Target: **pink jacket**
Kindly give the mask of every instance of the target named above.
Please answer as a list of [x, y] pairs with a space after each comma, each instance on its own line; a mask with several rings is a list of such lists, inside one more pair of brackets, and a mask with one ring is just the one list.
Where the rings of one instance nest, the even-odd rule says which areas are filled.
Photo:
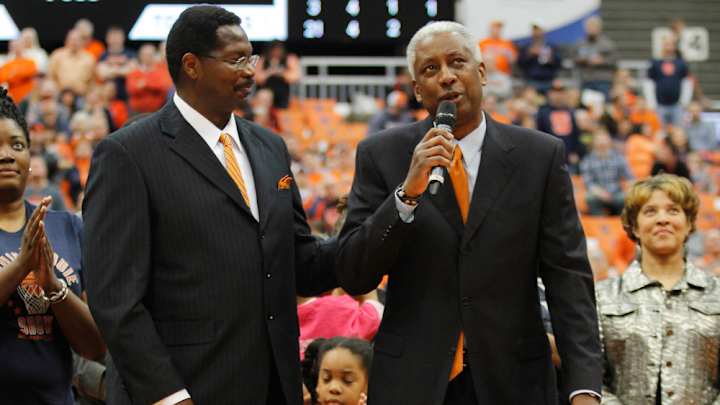
[[305, 349], [312, 341], [318, 338], [329, 338], [337, 336], [353, 337], [371, 340], [378, 330], [382, 316], [383, 305], [377, 301], [369, 300], [359, 305], [357, 301], [347, 294], [339, 296], [324, 296], [313, 299], [298, 306], [298, 315], [300, 327], [300, 355], [303, 359]]

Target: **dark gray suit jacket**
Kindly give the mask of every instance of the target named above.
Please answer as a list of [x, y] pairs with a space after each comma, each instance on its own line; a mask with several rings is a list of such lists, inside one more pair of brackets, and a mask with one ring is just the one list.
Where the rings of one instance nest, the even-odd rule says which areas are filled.
[[[565, 402], [572, 391], [586, 388], [600, 393], [602, 368], [592, 275], [586, 255], [585, 241], [573, 199], [570, 180], [564, 162], [563, 142], [545, 134], [488, 120], [481, 161], [466, 225], [462, 223], [449, 175], [437, 195], [423, 194], [411, 224], [400, 220], [393, 193], [406, 177], [414, 148], [432, 124], [429, 120], [391, 129], [363, 141], [358, 148], [355, 177], [349, 200], [349, 214], [340, 236], [337, 271], [341, 286], [353, 295], [366, 292], [378, 285], [384, 273], [389, 275], [385, 313], [377, 336], [369, 387], [369, 403], [373, 405], [399, 404], [428, 405], [442, 404], [459, 332], [464, 331], [477, 398], [482, 405], [516, 404], [555, 405], [560, 395]], [[537, 274], [544, 280], [554, 330], [563, 364], [563, 384], [559, 393], [538, 300]]]
[[281, 188], [278, 180], [290, 174], [288, 150], [280, 137], [247, 121], [237, 119], [239, 138], [249, 156], [256, 185], [260, 222], [253, 218], [238, 189], [206, 143], [183, 118], [172, 102], [160, 111], [102, 141], [94, 152], [84, 205], [85, 233], [84, 258], [90, 309], [108, 345], [114, 363], [108, 373], [108, 403], [149, 404], [186, 387], [196, 404], [264, 404], [274, 360], [288, 404], [302, 403], [295, 290], [307, 296], [333, 288], [337, 283], [331, 271], [336, 243], [322, 243], [310, 235], [297, 187]]

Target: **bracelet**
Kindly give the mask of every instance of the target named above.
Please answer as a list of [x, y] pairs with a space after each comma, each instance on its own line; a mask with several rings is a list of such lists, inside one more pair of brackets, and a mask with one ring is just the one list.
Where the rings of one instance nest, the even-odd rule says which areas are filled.
[[395, 193], [398, 199], [405, 204], [411, 206], [417, 206], [419, 202], [420, 196], [415, 197], [411, 197], [406, 194], [401, 185], [397, 188]]
[[55, 304], [60, 303], [67, 299], [70, 291], [64, 279], [60, 279], [61, 288], [59, 291], [52, 293], [47, 296], [43, 293], [43, 299], [51, 304]]

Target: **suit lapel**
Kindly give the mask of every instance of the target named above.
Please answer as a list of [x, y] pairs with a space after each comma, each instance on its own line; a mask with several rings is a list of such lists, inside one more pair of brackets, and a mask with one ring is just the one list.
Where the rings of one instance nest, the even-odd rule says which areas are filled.
[[272, 205], [277, 195], [277, 179], [272, 178], [272, 171], [268, 170], [272, 157], [268, 152], [267, 148], [248, 124], [236, 116], [236, 121], [240, 140], [248, 156], [252, 169], [257, 199], [261, 232], [265, 228]]
[[174, 103], [170, 102], [162, 109], [161, 128], [162, 132], [174, 140], [170, 144], [170, 148], [187, 162], [191, 166], [218, 188], [224, 192], [244, 211], [252, 218], [252, 214], [237, 186], [207, 144], [182, 116]]
[[469, 210], [469, 215], [462, 239], [463, 246], [470, 241], [486, 217], [489, 211], [507, 184], [515, 168], [515, 162], [510, 158], [510, 153], [515, 147], [507, 134], [503, 134], [493, 120], [486, 114], [487, 126], [485, 139], [483, 143], [481, 160]]
[[449, 174], [446, 169], [443, 169], [443, 174], [445, 181], [439, 188], [436, 195], [432, 195], [428, 192], [427, 194], [432, 202], [455, 231], [459, 239], [462, 237], [464, 225], [463, 225], [460, 211]]

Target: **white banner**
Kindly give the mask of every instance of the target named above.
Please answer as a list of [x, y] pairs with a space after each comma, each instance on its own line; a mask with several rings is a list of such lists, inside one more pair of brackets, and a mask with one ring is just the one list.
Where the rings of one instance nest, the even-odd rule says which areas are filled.
[[19, 31], [15, 23], [9, 14], [5, 6], [0, 3], [0, 40], [6, 41], [10, 40], [15, 39], [19, 36]]
[[531, 30], [531, 24], [537, 24], [547, 32], [562, 29], [581, 22], [580, 20], [599, 10], [601, 2], [600, 0], [458, 0], [455, 13], [457, 20], [467, 26], [478, 39], [487, 38], [490, 22], [498, 19], [504, 23], [503, 36], [508, 39], [514, 40], [529, 37]]
[[[219, 5], [237, 15], [242, 19], [242, 26], [251, 41], [261, 41], [286, 40], [288, 23], [287, 12], [287, 0], [275, 0], [272, 5]], [[183, 11], [194, 4], [151, 4], [144, 8], [135, 24], [130, 31], [128, 36], [130, 40], [165, 40], [172, 25]]]

